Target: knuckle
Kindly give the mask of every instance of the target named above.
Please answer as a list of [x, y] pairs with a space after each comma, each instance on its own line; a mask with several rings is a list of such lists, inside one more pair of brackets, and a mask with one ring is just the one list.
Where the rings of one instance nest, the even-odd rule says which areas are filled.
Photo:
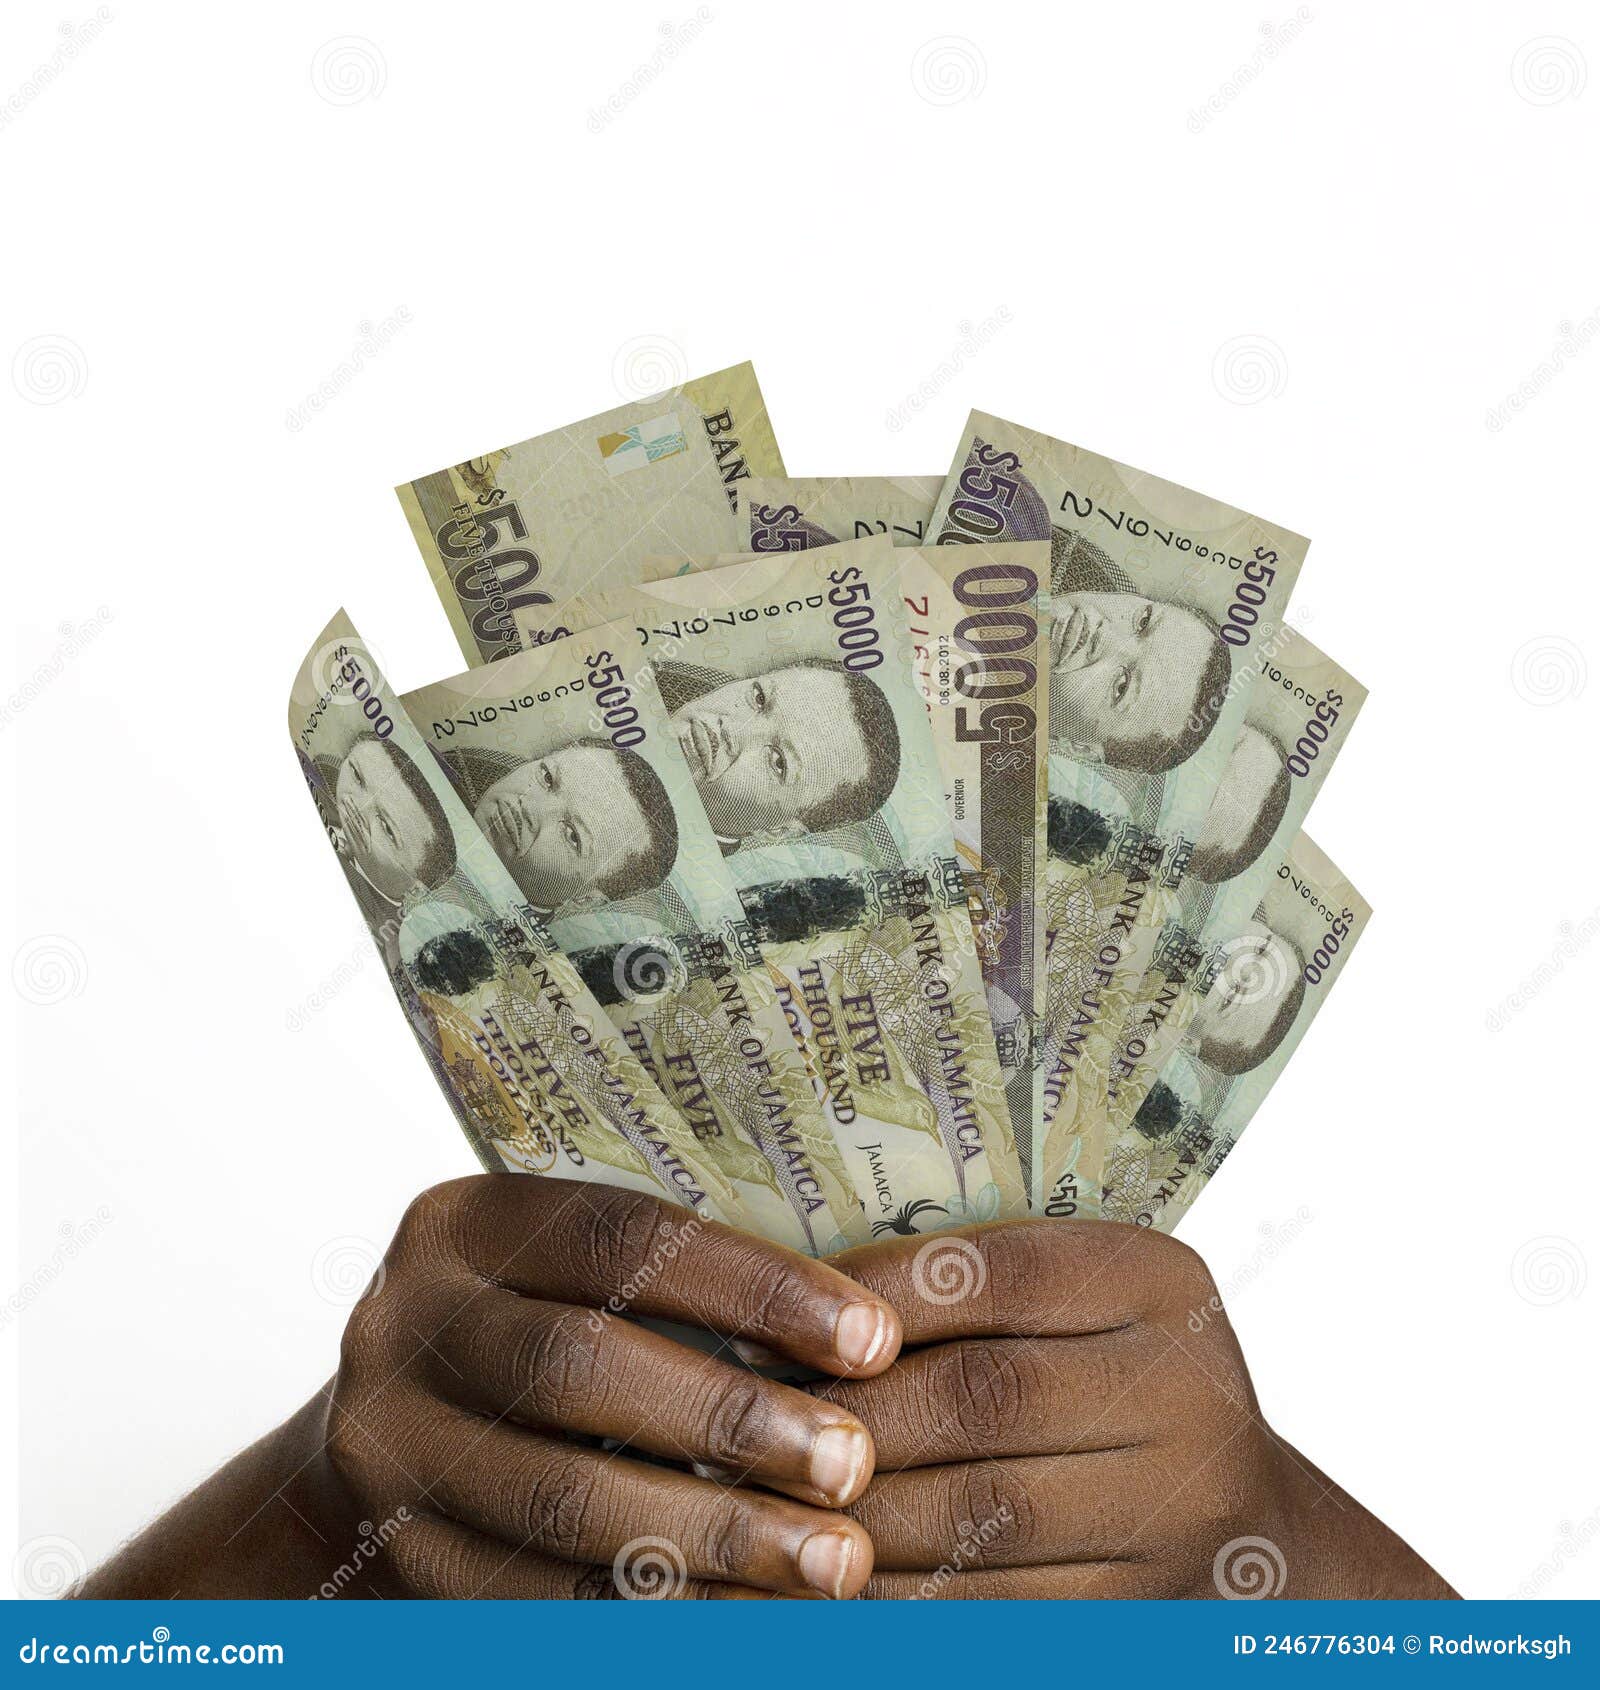
[[517, 1345], [512, 1361], [512, 1376], [523, 1388], [522, 1406], [549, 1422], [562, 1424], [577, 1405], [592, 1403], [603, 1375], [599, 1355], [599, 1335], [592, 1329], [587, 1311], [568, 1306], [530, 1320]]
[[591, 1275], [601, 1295], [615, 1294], [641, 1276], [658, 1244], [662, 1225], [669, 1220], [672, 1212], [664, 1201], [649, 1194], [613, 1188], [593, 1188], [594, 1196], [583, 1206], [585, 1218], [576, 1229], [573, 1257], [587, 1277]]
[[1145, 1248], [1160, 1305], [1170, 1310], [1187, 1310], [1215, 1305], [1220, 1311], [1220, 1299], [1212, 1276], [1202, 1257], [1185, 1242], [1147, 1228], [1142, 1236], [1148, 1241]]
[[1037, 1365], [1024, 1347], [978, 1343], [960, 1343], [951, 1346], [936, 1366], [935, 1392], [953, 1409], [956, 1424], [975, 1450], [992, 1448], [1005, 1432], [1015, 1430], [1037, 1398]]
[[1055, 1283], [1059, 1267], [1062, 1234], [1057, 1222], [1039, 1221], [985, 1229], [974, 1240], [981, 1254], [984, 1272], [984, 1291], [992, 1313], [1001, 1316], [1036, 1307], [1040, 1286]]
[[750, 1378], [726, 1385], [719, 1380], [707, 1420], [705, 1434], [708, 1455], [714, 1463], [744, 1472], [759, 1465], [770, 1450], [772, 1416], [765, 1388], [759, 1380]]
[[598, 1474], [594, 1465], [580, 1457], [551, 1453], [535, 1472], [525, 1489], [521, 1523], [526, 1543], [566, 1562], [592, 1559], [585, 1552], [597, 1526]]
[[582, 1566], [576, 1570], [572, 1583], [571, 1594], [573, 1600], [622, 1600], [623, 1591], [611, 1566]]
[[723, 1493], [715, 1499], [702, 1536], [702, 1550], [707, 1573], [732, 1580], [747, 1571], [754, 1565], [766, 1536], [758, 1505], [729, 1493]]
[[974, 1561], [1022, 1560], [1034, 1546], [1038, 1536], [1037, 1514], [1028, 1488], [998, 1462], [976, 1462], [957, 1469], [948, 1493], [949, 1527], [956, 1541], [971, 1544]]
[[741, 1264], [735, 1309], [741, 1331], [754, 1329], [771, 1332], [792, 1333], [814, 1327], [816, 1294], [802, 1272], [797, 1272], [794, 1263], [779, 1254], [763, 1253]]

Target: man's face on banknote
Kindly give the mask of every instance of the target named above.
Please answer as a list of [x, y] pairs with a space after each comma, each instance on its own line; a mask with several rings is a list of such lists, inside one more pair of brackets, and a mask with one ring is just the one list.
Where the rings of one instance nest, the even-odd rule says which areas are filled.
[[606, 742], [583, 740], [515, 766], [482, 794], [473, 814], [524, 895], [536, 907], [544, 911], [631, 894], [659, 884], [669, 870], [677, 835], [668, 798], [651, 770], [637, 757]]
[[1214, 627], [1199, 615], [1175, 603], [1122, 592], [1068, 592], [1055, 598], [1051, 642], [1051, 738], [1070, 741], [1117, 767], [1154, 773], [1177, 765], [1205, 737], [1230, 673], [1227, 653]]
[[712, 827], [723, 840], [739, 840], [757, 832], [814, 830], [869, 816], [893, 786], [893, 772], [882, 767], [887, 755], [898, 761], [898, 741], [886, 748], [885, 735], [872, 733], [863, 713], [881, 693], [832, 664], [798, 664], [725, 683], [672, 713], [672, 724]]
[[1212, 884], [1233, 878], [1258, 858], [1270, 840], [1288, 805], [1289, 778], [1282, 750], [1268, 734], [1248, 724], [1240, 732], [1203, 822], [1187, 872]]
[[1288, 1030], [1304, 992], [1303, 963], [1294, 947], [1262, 922], [1252, 922], [1246, 931], [1224, 943], [1219, 967], [1188, 1029], [1202, 1060], [1223, 1074], [1238, 1075], [1258, 1065], [1271, 1054]]
[[397, 902], [428, 879], [430, 863], [440, 848], [438, 817], [423, 801], [416, 772], [405, 752], [371, 736], [358, 741], [340, 765], [335, 784], [335, 798], [345, 849], [368, 881], [387, 898]]

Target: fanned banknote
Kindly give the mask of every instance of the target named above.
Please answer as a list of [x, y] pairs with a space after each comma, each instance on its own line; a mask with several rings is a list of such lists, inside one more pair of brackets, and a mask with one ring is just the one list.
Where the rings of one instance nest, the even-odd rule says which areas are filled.
[[[962, 550], [899, 545], [895, 555], [895, 578], [905, 605], [913, 674], [928, 710], [957, 852], [966, 878], [969, 905], [1023, 1183], [1030, 1185], [1034, 1130], [1043, 1099], [1035, 1038], [1044, 982], [1045, 742], [1048, 649], [1044, 644], [1038, 596], [1050, 562], [1046, 543], [1034, 543]], [[836, 543], [814, 528], [785, 526], [780, 552], [806, 550]], [[652, 559], [645, 570], [652, 579], [688, 572], [684, 566]], [[782, 562], [774, 557], [767, 572], [745, 568], [745, 581], [781, 579]], [[715, 560], [715, 566], [752, 563], [752, 553]]]
[[419, 1045], [482, 1164], [491, 1170], [559, 1173], [567, 1178], [666, 1193], [703, 1214], [736, 1223], [742, 1219], [731, 1188], [628, 1050], [478, 828], [343, 611], [326, 628], [296, 675], [289, 704], [289, 729], [308, 785]]
[[680, 576], [622, 593], [569, 601], [544, 620], [523, 614], [521, 631], [530, 644], [618, 619], [632, 625], [636, 651], [650, 664], [764, 953], [783, 979], [779, 994], [809, 1057], [829, 1116], [875, 1231], [912, 1231], [1026, 1210], [961, 872], [925, 706], [912, 677], [905, 612], [887, 536], [821, 551]]
[[1098, 1198], [1110, 1069], [1117, 1038], [1151, 960], [1245, 711], [1260, 646], [1278, 627], [1308, 543], [1300, 537], [1217, 500], [1028, 429], [975, 411], [970, 418], [932, 519], [936, 544], [1049, 540], [1052, 562], [1046, 1005], [1040, 1032], [1045, 1101], [1034, 1161], [1033, 1206], [1048, 1215], [1092, 1215]]
[[782, 475], [783, 467], [754, 370], [748, 362], [409, 482], [395, 490], [468, 664], [501, 658], [517, 650], [516, 612], [561, 601], [576, 592], [632, 584], [642, 555], [667, 552], [686, 556], [740, 545], [744, 534], [734, 514], [737, 486], [750, 474]]
[[1133, 1124], [1112, 1144], [1101, 1217], [1171, 1231], [1228, 1155], [1297, 1047], [1370, 920], [1371, 907], [1303, 831], [1293, 841], [1253, 915], [1211, 946], [1203, 979], [1204, 994]]
[[802, 478], [755, 476], [741, 486], [741, 509], [750, 548], [755, 551], [793, 550], [886, 533], [897, 546], [918, 546], [929, 543], [928, 522], [945, 477], [939, 476]]
[[1234, 933], [1257, 906], [1302, 825], [1366, 698], [1364, 686], [1285, 622], [1258, 656], [1259, 677], [1252, 687], [1246, 717], [1201, 827], [1178, 891], [1176, 912], [1159, 935], [1151, 963], [1121, 1032], [1109, 1076], [1107, 1142], [1112, 1144], [1131, 1123], [1194, 1012], [1196, 989], [1215, 939]]
[[691, 1129], [705, 1156], [734, 1188], [746, 1224], [766, 1237], [820, 1255], [867, 1237], [862, 1208], [825, 1121], [738, 894], [648, 676], [623, 672], [638, 659], [587, 640], [562, 640], [409, 693], [401, 700], [519, 889], [569, 958], [633, 1054]]

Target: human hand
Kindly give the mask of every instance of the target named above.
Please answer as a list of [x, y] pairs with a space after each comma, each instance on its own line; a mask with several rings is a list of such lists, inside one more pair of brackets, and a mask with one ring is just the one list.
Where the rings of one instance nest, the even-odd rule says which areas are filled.
[[[838, 1271], [643, 1195], [543, 1178], [486, 1175], [459, 1180], [422, 1194], [402, 1220], [375, 1286], [351, 1314], [326, 1419], [326, 1462], [353, 1518], [404, 1521], [385, 1544], [380, 1574], [409, 1596], [538, 1598], [633, 1594], [631, 1582], [680, 1596], [855, 1595], [871, 1573], [872, 1545], [865, 1529], [832, 1510], [859, 1497], [873, 1469], [872, 1441], [852, 1412], [617, 1318], [623, 1310], [726, 1333], [832, 1375], [870, 1376], [892, 1363], [901, 1339], [895, 1311]], [[636, 1458], [639, 1453], [730, 1471], [767, 1488], [732, 1487]]]
[[1246, 1364], [1209, 1272], [1193, 1250], [1157, 1232], [1106, 1223], [1032, 1220], [997, 1224], [866, 1246], [831, 1261], [900, 1311], [906, 1348], [895, 1365], [874, 1378], [811, 1387], [864, 1421], [876, 1442], [876, 1477], [847, 1512], [869, 1530], [876, 1555], [867, 1597], [987, 1597], [1442, 1596], [1454, 1593], [1418, 1556], [1276, 1435], [1262, 1419]]

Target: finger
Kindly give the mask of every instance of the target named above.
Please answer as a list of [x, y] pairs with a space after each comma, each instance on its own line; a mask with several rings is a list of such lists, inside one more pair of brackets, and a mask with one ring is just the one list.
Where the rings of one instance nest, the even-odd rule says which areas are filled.
[[646, 1195], [594, 1185], [506, 1175], [481, 1177], [459, 1220], [462, 1251], [478, 1272], [504, 1286], [554, 1300], [673, 1320], [754, 1342], [828, 1373], [869, 1375], [889, 1366], [900, 1345], [900, 1325], [893, 1308], [837, 1269]]
[[1108, 1451], [1081, 1455], [967, 1463], [880, 1475], [848, 1512], [870, 1532], [879, 1571], [916, 1570], [952, 1563], [966, 1569], [1128, 1559], [1141, 1521], [1161, 1500], [1148, 1497], [1150, 1482], [1138, 1451]]
[[410, 1519], [388, 1545], [388, 1555], [408, 1588], [424, 1598], [446, 1600], [556, 1600], [638, 1598], [680, 1600], [716, 1599], [781, 1600], [774, 1592], [690, 1578], [665, 1547], [646, 1539], [606, 1566], [558, 1562], [526, 1550], [519, 1550], [442, 1517], [424, 1514]]
[[1183, 1307], [1214, 1293], [1203, 1265], [1192, 1249], [1162, 1234], [1128, 1225], [1037, 1219], [950, 1229], [926, 1236], [858, 1247], [829, 1258], [834, 1265], [896, 1308], [901, 1316], [904, 1345], [923, 1344], [961, 1336], [1057, 1337], [1104, 1331], [1131, 1323], [1164, 1306]]
[[674, 1460], [720, 1468], [740, 1484], [752, 1479], [822, 1506], [836, 1507], [859, 1496], [874, 1470], [872, 1438], [854, 1413], [591, 1308], [560, 1305], [489, 1287], [462, 1306], [447, 1289], [438, 1294], [443, 1307], [423, 1356], [430, 1380], [440, 1395], [465, 1407], [533, 1426], [616, 1440]]
[[1133, 1599], [1144, 1595], [1149, 1578], [1146, 1563], [1131, 1562], [1086, 1562], [1077, 1564], [969, 1571], [948, 1563], [928, 1571], [875, 1573], [862, 1594], [868, 1600], [997, 1600], [1086, 1600]]
[[821, 1381], [810, 1389], [871, 1427], [877, 1472], [988, 1459], [1079, 1453], [1120, 1448], [1146, 1441], [1151, 1432], [1152, 1380], [1162, 1376], [1162, 1358], [1171, 1352], [1171, 1340], [1142, 1326], [1082, 1338], [961, 1340], [907, 1352], [889, 1372], [871, 1381]]
[[853, 1595], [871, 1572], [872, 1541], [860, 1526], [842, 1516], [753, 1490], [726, 1489], [707, 1480], [602, 1452], [436, 1405], [413, 1426], [411, 1456], [437, 1511], [515, 1547], [563, 1561], [608, 1564], [639, 1538], [661, 1538], [673, 1544], [689, 1576], [768, 1589], [842, 1597]]

